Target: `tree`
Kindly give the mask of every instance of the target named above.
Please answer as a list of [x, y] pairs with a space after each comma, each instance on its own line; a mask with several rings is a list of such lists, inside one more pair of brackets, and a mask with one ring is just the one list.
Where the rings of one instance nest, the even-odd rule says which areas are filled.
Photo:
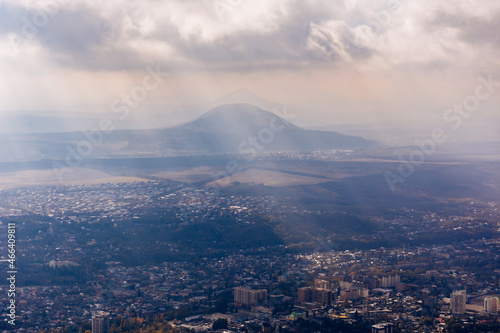
[[213, 322], [212, 328], [213, 330], [226, 329], [228, 327], [228, 323], [227, 319], [221, 318], [220, 318]]

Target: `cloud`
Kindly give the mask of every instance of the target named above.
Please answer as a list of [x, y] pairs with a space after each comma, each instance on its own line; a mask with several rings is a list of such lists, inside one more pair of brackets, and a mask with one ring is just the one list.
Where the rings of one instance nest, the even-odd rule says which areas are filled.
[[328, 21], [323, 24], [319, 24], [311, 23], [310, 30], [307, 40], [307, 48], [312, 56], [314, 58], [327, 61], [343, 61], [350, 62], [357, 58], [368, 58], [374, 50], [370, 49], [360, 42], [356, 30], [348, 26], [344, 21]]
[[55, 55], [66, 62], [87, 62], [87, 58], [92, 58], [95, 54], [96, 50], [102, 50], [103, 46], [107, 44], [111, 44], [114, 37], [120, 34], [120, 27], [113, 26], [113, 21], [102, 18], [96, 9], [82, 5], [80, 8], [71, 9], [61, 8], [47, 26], [40, 30], [37, 37], [39, 43]]
[[12, 31], [21, 29], [21, 19], [27, 14], [27, 10], [23, 7], [15, 4], [11, 4], [3, 1], [0, 5], [0, 34], [8, 33]]
[[[417, 3], [402, 1], [359, 1], [349, 0], [338, 2], [314, 0], [307, 1], [287, 0], [273, 2], [240, 0], [186, 1], [175, 0], [164, 2], [151, 0], [135, 4], [115, 0], [105, 4], [89, 1], [76, 3], [60, 3], [56, 14], [50, 17], [46, 25], [36, 28], [37, 32], [30, 42], [40, 46], [54, 62], [62, 66], [100, 70], [117, 70], [138, 69], [148, 63], [155, 62], [177, 67], [208, 68], [224, 70], [251, 69], [262, 67], [292, 68], [300, 65], [356, 63], [380, 65], [382, 59], [388, 64], [441, 64], [450, 53], [470, 55], [473, 50], [458, 49], [460, 42], [477, 45], [487, 44], [498, 47], [500, 39], [498, 32], [500, 15], [497, 9], [488, 11], [484, 5], [472, 11], [467, 2], [460, 2], [456, 5], [435, 5], [430, 0]], [[32, 25], [35, 17], [44, 7], [21, 6], [11, 0], [0, 4], [0, 15], [5, 18], [0, 21], [0, 34], [21, 33], [26, 26], [26, 18]]]
[[[338, 61], [346, 58], [346, 54], [353, 50], [353, 34], [346, 22], [338, 21], [338, 25], [332, 25], [330, 18], [339, 16], [349, 10], [344, 3], [333, 5], [323, 1], [300, 2], [296, 1], [265, 2], [241, 0], [217, 0], [213, 1], [170, 1], [166, 3], [148, 1], [139, 6], [116, 2], [106, 10], [91, 2], [61, 6], [43, 27], [37, 28], [32, 43], [36, 43], [51, 54], [51, 58], [60, 65], [94, 69], [133, 69], [147, 61], [157, 61], [178, 66], [205, 66], [223, 69], [225, 65], [232, 69], [274, 64], [279, 67], [296, 66], [302, 63], [321, 60]], [[11, 2], [5, 2], [1, 9], [10, 20], [4, 22], [0, 28], [2, 33], [14, 32], [21, 35], [27, 19], [30, 26], [40, 8], [23, 7]]]
[[465, 13], [446, 13], [440, 12], [436, 13], [436, 17], [430, 22], [432, 26], [441, 29], [451, 28], [456, 30], [458, 39], [464, 42], [474, 45], [481, 45], [488, 44], [496, 48], [500, 47], [500, 34], [498, 33], [500, 30], [500, 11], [498, 10], [492, 12], [492, 17], [476, 16]]
[[[263, 92], [278, 92], [278, 99], [287, 100], [299, 99], [309, 105], [313, 99], [329, 113], [333, 102], [341, 109], [357, 110], [374, 108], [399, 110], [411, 104], [413, 109], [426, 105], [447, 105], [451, 97], [467, 91], [479, 72], [499, 72], [500, 62], [498, 58], [500, 10], [500, 2], [459, 0], [451, 2], [428, 0], [417, 1], [401, 0], [281, 0], [277, 1], [257, 0], [147, 0], [136, 2], [121, 0], [85, 0], [74, 2], [67, 0], [2, 0], [0, 4], [0, 69], [4, 79], [0, 84], [4, 92], [0, 104], [14, 109], [20, 105], [53, 107], [57, 103], [78, 103], [94, 96], [97, 103], [107, 103], [142, 78], [146, 66], [157, 65], [173, 74], [164, 91], [154, 93], [160, 102], [168, 95], [188, 101], [195, 92], [206, 97], [243, 87]], [[29, 24], [35, 24], [37, 32], [24, 36]], [[440, 89], [431, 89], [430, 81]], [[48, 20], [42, 24], [44, 11]]]

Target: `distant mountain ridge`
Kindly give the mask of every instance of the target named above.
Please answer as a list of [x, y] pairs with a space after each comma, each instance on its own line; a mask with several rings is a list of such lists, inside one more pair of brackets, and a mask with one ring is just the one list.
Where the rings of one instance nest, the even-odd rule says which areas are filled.
[[[98, 144], [92, 144], [92, 150], [88, 157], [117, 157], [183, 155], [226, 153], [289, 151], [307, 151], [341, 149], [362, 149], [374, 146], [375, 142], [359, 137], [351, 136], [329, 131], [309, 130], [298, 127], [280, 116], [249, 104], [226, 104], [214, 108], [192, 121], [174, 127], [159, 129], [117, 130], [109, 132], [101, 132], [102, 142]], [[14, 156], [14, 151], [34, 152], [34, 156], [24, 157], [28, 160], [47, 159], [59, 159], [67, 157], [69, 147], [76, 150], [78, 145], [91, 139], [82, 132], [68, 132], [62, 133], [32, 134], [6, 137], [8, 142], [0, 152], [5, 156]]]
[[206, 153], [235, 153], [251, 147], [259, 151], [305, 151], [339, 149], [361, 149], [370, 147], [376, 144], [363, 138], [345, 135], [336, 132], [309, 130], [303, 129], [291, 123], [278, 115], [249, 104], [226, 104], [214, 108], [191, 122], [167, 129], [146, 131], [131, 131], [131, 135], [135, 137], [132, 144], [134, 149], [146, 149], [149, 143], [156, 142], [159, 146], [160, 151], [176, 151]]

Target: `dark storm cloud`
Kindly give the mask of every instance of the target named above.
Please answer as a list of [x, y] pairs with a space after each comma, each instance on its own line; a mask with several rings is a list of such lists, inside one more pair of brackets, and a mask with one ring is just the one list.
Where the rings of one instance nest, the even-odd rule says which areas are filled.
[[105, 17], [95, 8], [82, 4], [69, 7], [60, 6], [55, 0], [50, 7], [38, 8], [27, 8], [11, 3], [4, 3], [0, 5], [0, 34], [9, 34], [16, 37], [16, 42], [35, 42], [48, 51], [52, 60], [60, 65], [73, 67], [88, 68], [112, 68], [116, 69], [127, 68], [132, 64], [137, 62], [137, 58], [122, 50], [113, 42], [120, 39], [122, 32], [121, 18], [119, 10], [113, 18]]
[[300, 61], [303, 57], [303, 51], [308, 32], [308, 26], [289, 26], [289, 29], [281, 29], [278, 31], [270, 33], [248, 32], [241, 32], [224, 37], [211, 42], [201, 42], [193, 43], [180, 39], [175, 40], [175, 44], [180, 53], [189, 58], [204, 63], [228, 63], [274, 61], [279, 60], [289, 62]]
[[[58, 8], [56, 15], [50, 17], [46, 25], [36, 29], [33, 40], [50, 52], [51, 58], [60, 65], [79, 68], [120, 70], [141, 68], [152, 61], [175, 66], [198, 66], [233, 69], [253, 69], [257, 66], [272, 67], [293, 67], [311, 62], [332, 62], [343, 59], [338, 53], [339, 48], [349, 52], [353, 58], [368, 57], [370, 53], [369, 49], [357, 47], [352, 41], [353, 34], [345, 29], [339, 31], [340, 39], [336, 41], [331, 40], [331, 30], [322, 36], [312, 35], [311, 24], [320, 24], [331, 17], [324, 11], [296, 2], [274, 31], [235, 31], [211, 40], [186, 39], [181, 37], [178, 27], [169, 20], [159, 22], [155, 32], [148, 36], [140, 36], [129, 30], [125, 31], [124, 24], [125, 12], [118, 10], [110, 17], [106, 17], [97, 9], [84, 4], [74, 4], [69, 8], [64, 7]], [[32, 8], [28, 9], [12, 4], [0, 5], [0, 13], [7, 18], [0, 23], [0, 33], [12, 32], [22, 35], [21, 30], [26, 28], [26, 21], [33, 22], [33, 18], [37, 11]], [[126, 42], [135, 39], [167, 44], [175, 50], [176, 60], [159, 54], [153, 60], [141, 49], [128, 46]], [[312, 41], [321, 47], [327, 53], [323, 54], [308, 47]], [[207, 7], [207, 14], [211, 7]]]
[[[178, 39], [176, 43], [177, 48], [184, 56], [202, 63], [215, 64], [231, 64], [242, 69], [252, 68], [253, 64], [280, 63], [280, 67], [293, 67], [314, 62], [336, 61], [342, 58], [338, 53], [338, 48], [342, 47], [354, 57], [368, 57], [370, 54], [369, 50], [355, 46], [352, 33], [340, 32], [341, 36], [340, 45], [327, 34], [321, 36], [311, 35], [312, 29], [308, 22], [291, 22], [281, 27], [278, 31], [266, 34], [242, 32], [225, 37], [213, 42], [191, 43]], [[326, 50], [324, 55], [309, 49], [308, 44], [312, 41], [319, 44]]]
[[111, 22], [101, 17], [95, 9], [83, 6], [77, 9], [71, 10], [61, 8], [55, 17], [52, 18], [45, 28], [41, 29], [38, 38], [41, 44], [53, 51], [65, 54], [80, 56], [90, 55], [94, 47], [98, 48], [110, 42], [113, 36], [119, 33], [119, 27], [113, 27]]
[[500, 12], [497, 11], [492, 14], [490, 18], [475, 16], [464, 14], [454, 14], [439, 12], [431, 22], [431, 27], [436, 27], [440, 28], [447, 27], [451, 27], [458, 30], [458, 38], [464, 42], [477, 45], [488, 44], [496, 47], [500, 47]]
[[[227, 27], [226, 19], [232, 19], [244, 13], [244, 8], [236, 6], [237, 1], [226, 7], [222, 17], [217, 18], [217, 9], [212, 2], [173, 2], [177, 7], [155, 9], [155, 3], [145, 3], [136, 8], [129, 4], [121, 6], [114, 4], [110, 5], [111, 10], [105, 11], [97, 5], [81, 3], [59, 6], [56, 15], [51, 16], [46, 25], [37, 29], [32, 41], [43, 47], [52, 61], [60, 66], [94, 70], [134, 70], [155, 63], [180, 69], [197, 69], [244, 70], [282, 68], [292, 68], [314, 64], [340, 64], [357, 60], [364, 61], [382, 53], [400, 52], [397, 45], [405, 44], [403, 25], [391, 26], [392, 22], [379, 29], [372, 28], [369, 23], [380, 10], [388, 11], [384, 4], [369, 9], [359, 6], [348, 9], [341, 7], [331, 7], [331, 3], [318, 1], [297, 1], [284, 2], [283, 9], [273, 9], [262, 14], [277, 14], [263, 23], [273, 28], [259, 29], [258, 22], [250, 22], [247, 29], [240, 27]], [[471, 45], [489, 44], [500, 46], [500, 13], [483, 17], [441, 10], [436, 12], [425, 27], [414, 27], [428, 33], [446, 27], [452, 27], [458, 30], [457, 38]], [[39, 9], [25, 8], [12, 2], [5, 2], [0, 5], [0, 34], [13, 33], [21, 35], [27, 21], [32, 22]], [[151, 30], [139, 31], [141, 15], [151, 21]], [[200, 18], [195, 28], [186, 25], [190, 15]], [[360, 25], [372, 31], [371, 37], [360, 36]], [[399, 28], [400, 34], [393, 34], [391, 38], [384, 38], [387, 32]], [[413, 12], [402, 7], [402, 15], [411, 16]], [[430, 63], [438, 61], [429, 55]], [[187, 16], [179, 19], [183, 12]]]
[[[169, 22], [163, 24], [163, 28], [158, 31], [157, 38], [168, 40], [183, 57], [202, 64], [215, 67], [221, 66], [233, 70], [243, 70], [259, 68], [291, 68], [303, 65], [308, 65], [312, 62], [334, 62], [343, 58], [337, 53], [338, 47], [331, 38], [318, 38], [312, 34], [314, 24], [320, 25], [331, 19], [331, 14], [313, 7], [309, 7], [301, 2], [297, 2], [279, 23], [278, 28], [272, 31], [236, 31], [216, 39], [207, 41], [194, 38], [190, 39], [182, 38], [174, 25]], [[354, 58], [368, 58], [372, 53], [369, 49], [354, 44], [354, 34], [348, 29], [343, 29], [335, 32], [340, 35], [341, 46]], [[308, 48], [311, 41], [321, 43], [325, 49], [329, 50], [328, 57]]]

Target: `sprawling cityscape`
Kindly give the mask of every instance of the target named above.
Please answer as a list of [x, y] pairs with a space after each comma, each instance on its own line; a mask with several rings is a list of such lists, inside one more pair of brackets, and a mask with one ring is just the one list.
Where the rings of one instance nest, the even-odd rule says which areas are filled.
[[[500, 290], [498, 206], [493, 203], [456, 202], [453, 210], [461, 214], [447, 215], [439, 212], [405, 209], [394, 213], [394, 218], [372, 218], [377, 230], [369, 235], [350, 236], [347, 240], [334, 233], [313, 239], [307, 251], [278, 241], [240, 248], [224, 241], [230, 234], [216, 235], [211, 246], [202, 249], [196, 244], [182, 244], [170, 241], [154, 228], [153, 217], [172, 221], [164, 226], [173, 234], [181, 228], [207, 223], [215, 217], [228, 218], [244, 226], [255, 224], [258, 216], [269, 214], [278, 219], [290, 213], [311, 214], [289, 203], [287, 197], [222, 195], [209, 188], [169, 181], [156, 181], [70, 186], [41, 186], [1, 191], [1, 232], [6, 235], [7, 221], [16, 225], [18, 257], [17, 326], [29, 332], [61, 329], [65, 332], [91, 331], [93, 314], [101, 313], [111, 332], [144, 325], [163, 325], [173, 331], [209, 331], [220, 326], [231, 331], [310, 332], [327, 329], [360, 332], [394, 332], [398, 331], [431, 332], [471, 327], [479, 323], [490, 331], [499, 330], [498, 295]], [[401, 246], [363, 248], [362, 243], [372, 244], [388, 237], [403, 237], [407, 237]], [[426, 245], [425, 235], [429, 233], [453, 235], [452, 244]], [[8, 329], [6, 307], [1, 311], [3, 329]], [[145, 229], [130, 229], [129, 222], [145, 223]], [[7, 259], [3, 259], [2, 273], [7, 271]], [[6, 293], [8, 286], [2, 286], [0, 292]], [[327, 211], [313, 213], [323, 216]], [[464, 240], [462, 231], [470, 236]]]

